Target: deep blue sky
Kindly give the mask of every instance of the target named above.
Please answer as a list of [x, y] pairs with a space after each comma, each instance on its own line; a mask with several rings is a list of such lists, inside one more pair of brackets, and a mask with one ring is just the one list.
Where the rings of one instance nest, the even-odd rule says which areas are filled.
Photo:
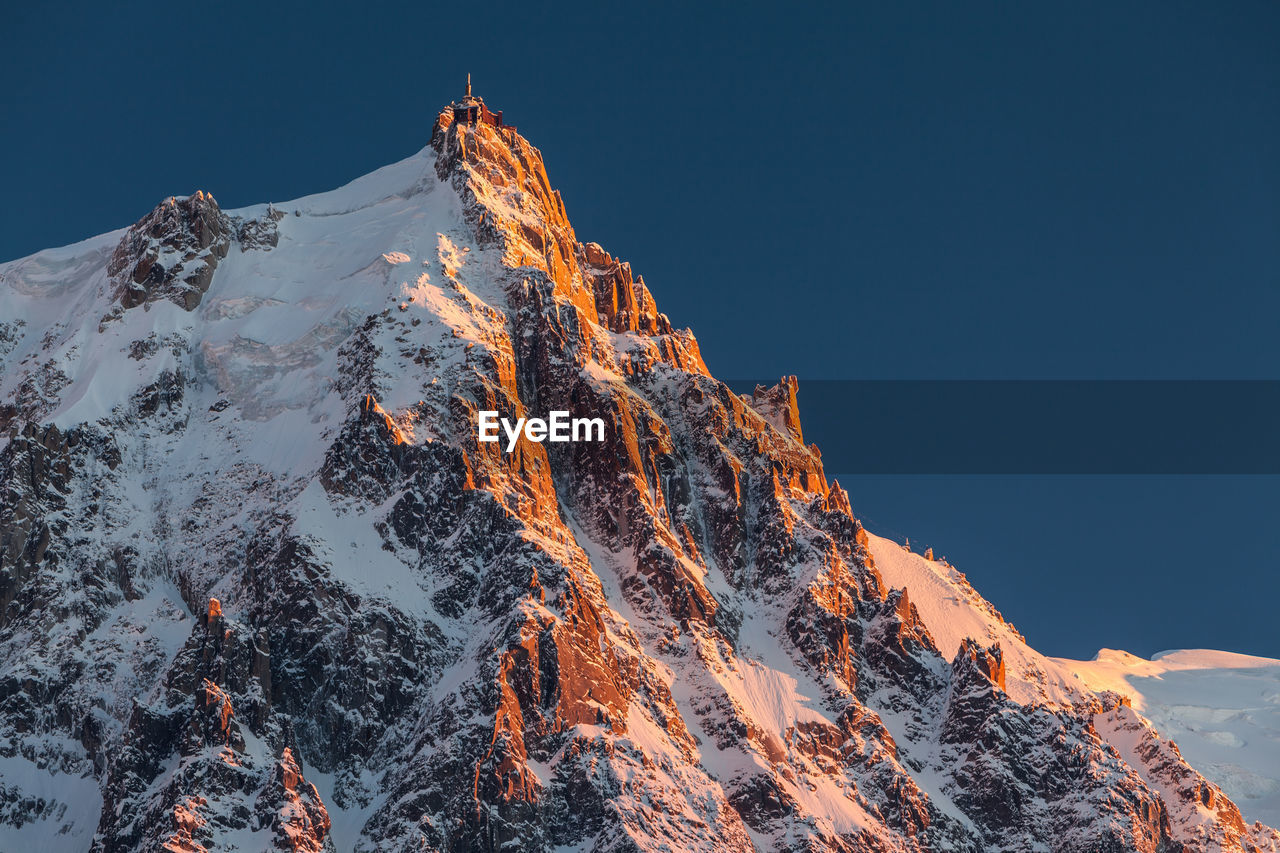
[[[542, 150], [580, 236], [632, 261], [674, 322], [694, 328], [713, 372], [728, 379], [796, 374], [804, 378], [1280, 378], [1280, 6], [1270, 0], [1225, 4], [1165, 2], [1026, 4], [639, 4], [627, 10], [585, 4], [177, 3], [8, 5], [0, 15], [0, 260], [129, 224], [169, 194], [211, 190], [226, 208], [327, 189], [422, 147], [437, 109], [458, 94], [464, 74]], [[1276, 478], [948, 478], [854, 478], [846, 483], [871, 526], [935, 544], [1046, 652], [1087, 656], [1102, 644], [1147, 653], [1171, 646], [1210, 646], [1280, 656], [1275, 528], [1280, 492]]]

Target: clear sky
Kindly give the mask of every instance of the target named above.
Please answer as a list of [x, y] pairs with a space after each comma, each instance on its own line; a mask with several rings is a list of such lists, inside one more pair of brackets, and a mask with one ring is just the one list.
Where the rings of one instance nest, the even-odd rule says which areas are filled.
[[[465, 76], [543, 152], [580, 235], [631, 261], [675, 323], [694, 328], [713, 373], [733, 380], [794, 373], [805, 378], [1280, 378], [1280, 4], [1265, 0], [1224, 4], [1171, 2], [776, 4], [749, 3], [525, 4], [244, 3], [8, 4], [0, 16], [0, 260], [131, 224], [167, 195], [211, 190], [224, 207], [291, 198], [334, 186], [422, 147], [438, 108], [459, 94]], [[846, 481], [868, 523], [945, 552], [1045, 652], [1087, 656], [1103, 644], [1146, 654], [1169, 646], [1212, 646], [1280, 657], [1275, 527], [1280, 495], [1277, 478], [876, 478]]]

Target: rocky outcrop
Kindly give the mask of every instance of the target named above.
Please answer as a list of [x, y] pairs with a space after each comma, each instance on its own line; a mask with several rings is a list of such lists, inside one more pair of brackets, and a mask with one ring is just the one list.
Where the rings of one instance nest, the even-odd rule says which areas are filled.
[[235, 238], [240, 248], [245, 251], [256, 250], [266, 251], [276, 247], [279, 242], [278, 222], [284, 217], [284, 212], [268, 205], [267, 211], [261, 216], [247, 219], [239, 218], [230, 219], [235, 229]]
[[199, 190], [195, 195], [182, 198], [170, 197], [128, 230], [112, 255], [107, 267], [119, 303], [127, 309], [165, 298], [188, 311], [194, 310], [209, 287], [218, 264], [229, 252], [234, 231], [232, 224], [211, 195]]
[[315, 786], [303, 778], [301, 769], [290, 748], [285, 747], [270, 781], [259, 796], [257, 810], [260, 823], [271, 827], [274, 849], [294, 853], [322, 853], [333, 848], [327, 842], [331, 821]]
[[1176, 744], [1163, 738], [1124, 698], [1115, 694], [1104, 694], [1091, 722], [1127, 764], [1138, 769], [1159, 793], [1169, 813], [1172, 837], [1187, 849], [1204, 850], [1280, 850], [1280, 833], [1259, 823], [1247, 823], [1234, 803], [1215, 785], [1189, 765], [1183, 758]]
[[778, 384], [770, 388], [758, 384], [750, 399], [750, 405], [777, 429], [791, 436], [798, 442], [804, 442], [800, 425], [798, 401], [798, 382], [795, 376], [782, 377]]
[[642, 278], [633, 278], [630, 264], [613, 258], [596, 243], [579, 244], [579, 264], [593, 291], [599, 324], [615, 332], [639, 332], [650, 335], [671, 334], [673, 330], [668, 319], [657, 312], [656, 304]]

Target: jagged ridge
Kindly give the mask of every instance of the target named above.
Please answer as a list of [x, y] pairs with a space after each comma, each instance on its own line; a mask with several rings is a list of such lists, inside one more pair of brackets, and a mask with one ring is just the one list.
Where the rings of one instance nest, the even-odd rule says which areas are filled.
[[[1275, 831], [1245, 824], [1224, 794], [1157, 742], [1115, 734], [1148, 731], [1133, 709], [1080, 689], [1059, 689], [1014, 631], [960, 642], [944, 656], [911, 591], [889, 587], [843, 489], [827, 481], [817, 449], [803, 445], [794, 376], [742, 398], [708, 374], [691, 331], [675, 329], [629, 266], [576, 236], [535, 148], [508, 126], [457, 123], [443, 111], [423, 152], [332, 193], [226, 214], [208, 194], [167, 201], [129, 230], [1, 267], [4, 325], [0, 520], [3, 821], [17, 832], [77, 849], [526, 850], [1078, 850], [1277, 849]], [[478, 410], [517, 417], [562, 409], [605, 417], [610, 426], [605, 443], [519, 444], [511, 454], [475, 439]]]

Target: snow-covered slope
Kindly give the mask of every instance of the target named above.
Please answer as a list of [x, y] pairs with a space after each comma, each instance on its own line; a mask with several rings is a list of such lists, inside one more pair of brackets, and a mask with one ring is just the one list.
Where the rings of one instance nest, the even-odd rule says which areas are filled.
[[891, 540], [868, 533], [870, 553], [887, 586], [905, 589], [941, 652], [947, 656], [953, 656], [966, 638], [985, 644], [999, 644], [1008, 674], [1008, 695], [1023, 704], [1042, 702], [1071, 707], [1085, 695], [1075, 675], [1032, 649], [1015, 627], [1005, 622], [1001, 614], [972, 587], [963, 573], [943, 561], [928, 559]]
[[1125, 652], [1105, 649], [1091, 662], [1045, 657], [1027, 645], [1020, 633], [970, 585], [964, 575], [945, 561], [928, 559], [891, 540], [869, 534], [869, 549], [880, 573], [888, 586], [905, 588], [942, 653], [953, 654], [967, 638], [1000, 645], [1007, 670], [1007, 693], [1022, 704], [1045, 703], [1066, 707], [1088, 705], [1090, 693], [1122, 695], [1162, 736], [1175, 741], [1187, 763], [1235, 801], [1247, 818], [1276, 826], [1280, 817], [1280, 661], [1217, 651], [1202, 650], [1165, 652], [1149, 662]]
[[[1244, 825], [1230, 800], [1186, 764], [1132, 707], [1034, 652], [956, 572], [868, 535], [800, 432], [794, 377], [741, 397], [708, 374], [691, 331], [674, 328], [630, 266], [576, 236], [535, 147], [501, 123], [458, 124], [445, 109], [423, 151], [330, 193], [227, 212], [206, 192], [166, 200], [130, 228], [0, 267], [0, 849], [209, 850], [879, 851], [1280, 849], [1274, 830]], [[563, 410], [608, 421], [605, 441], [547, 445], [523, 438], [511, 452], [476, 438], [480, 409], [513, 418]]]
[[1208, 650], [1183, 650], [1164, 652], [1147, 661], [1123, 651], [1103, 649], [1093, 661], [1054, 660], [1078, 675], [1092, 690], [1117, 692], [1130, 698], [1133, 708], [1147, 717], [1161, 734], [1175, 741], [1189, 763], [1218, 785], [1240, 807], [1245, 816], [1272, 825], [1280, 824], [1280, 660]]

